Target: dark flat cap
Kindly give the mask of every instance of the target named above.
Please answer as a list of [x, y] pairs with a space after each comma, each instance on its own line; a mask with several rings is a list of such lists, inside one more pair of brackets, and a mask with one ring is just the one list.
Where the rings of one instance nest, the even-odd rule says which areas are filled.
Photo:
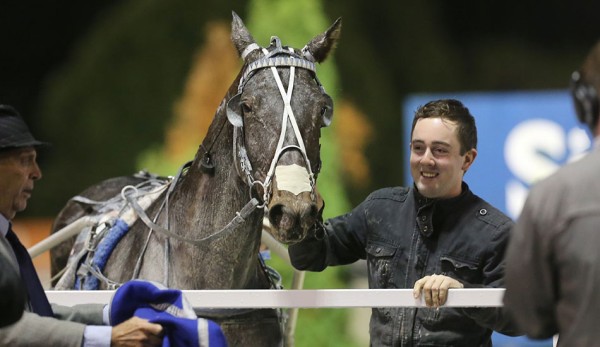
[[33, 136], [24, 120], [14, 108], [8, 105], [0, 105], [0, 150], [4, 149], [25, 147], [34, 146], [43, 146], [48, 145], [48, 143], [36, 140]]

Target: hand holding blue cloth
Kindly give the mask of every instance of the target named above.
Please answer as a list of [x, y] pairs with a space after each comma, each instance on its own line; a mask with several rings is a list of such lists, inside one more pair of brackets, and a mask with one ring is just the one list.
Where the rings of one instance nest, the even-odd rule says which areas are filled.
[[111, 301], [109, 312], [110, 325], [114, 326], [134, 316], [146, 319], [153, 323], [162, 325], [164, 329], [163, 347], [186, 347], [190, 346], [207, 347], [219, 347], [228, 346], [225, 337], [219, 325], [213, 321], [197, 317], [192, 307], [180, 290], [167, 288], [159, 283], [141, 280], [130, 280], [117, 289]]

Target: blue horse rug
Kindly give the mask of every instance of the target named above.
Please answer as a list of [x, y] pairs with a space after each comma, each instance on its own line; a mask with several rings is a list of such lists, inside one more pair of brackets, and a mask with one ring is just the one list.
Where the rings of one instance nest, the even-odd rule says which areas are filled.
[[163, 347], [226, 347], [227, 343], [224, 335], [219, 325], [213, 321], [197, 317], [192, 307], [180, 290], [167, 288], [160, 284], [155, 282], [139, 280], [132, 280], [125, 283], [116, 290], [109, 307], [109, 314], [110, 324], [114, 326], [121, 323], [134, 316], [146, 319], [153, 323], [162, 325], [164, 330]]

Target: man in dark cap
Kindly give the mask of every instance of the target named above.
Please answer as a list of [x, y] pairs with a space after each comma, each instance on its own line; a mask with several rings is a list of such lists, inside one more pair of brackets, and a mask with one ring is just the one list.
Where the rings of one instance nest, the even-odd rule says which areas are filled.
[[11, 221], [17, 213], [25, 210], [34, 188], [34, 182], [41, 178], [42, 174], [36, 160], [37, 148], [47, 144], [34, 138], [24, 121], [16, 110], [10, 106], [0, 105], [0, 256], [9, 260], [8, 264], [20, 274], [21, 285], [25, 288], [26, 302], [21, 319], [7, 327], [0, 329], [0, 346], [72, 346], [77, 347], [89, 345], [98, 346], [158, 346], [162, 344], [162, 337], [163, 330], [161, 326], [136, 317], [130, 319], [114, 327], [104, 326], [106, 313], [103, 305], [82, 305], [72, 308], [49, 304], [45, 293], [28, 254], [11, 227]]
[[47, 145], [46, 143], [36, 140], [30, 132], [26, 124], [17, 111], [13, 107], [6, 105], [0, 105], [0, 150], [20, 148], [32, 146], [33, 147]]

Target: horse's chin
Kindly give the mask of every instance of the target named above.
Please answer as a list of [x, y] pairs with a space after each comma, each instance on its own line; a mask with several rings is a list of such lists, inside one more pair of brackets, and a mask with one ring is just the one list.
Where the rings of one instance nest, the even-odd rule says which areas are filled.
[[282, 243], [289, 246], [300, 242], [305, 239], [308, 234], [308, 230], [305, 230], [301, 228], [296, 228], [285, 230], [278, 229], [274, 227], [269, 223], [265, 226], [266, 222], [263, 227], [277, 242]]
[[294, 239], [289, 238], [285, 238], [279, 239], [279, 242], [283, 243], [289, 246], [289, 245], [293, 245], [298, 243], [304, 240], [305, 238], [304, 236], [300, 238], [292, 238]]

